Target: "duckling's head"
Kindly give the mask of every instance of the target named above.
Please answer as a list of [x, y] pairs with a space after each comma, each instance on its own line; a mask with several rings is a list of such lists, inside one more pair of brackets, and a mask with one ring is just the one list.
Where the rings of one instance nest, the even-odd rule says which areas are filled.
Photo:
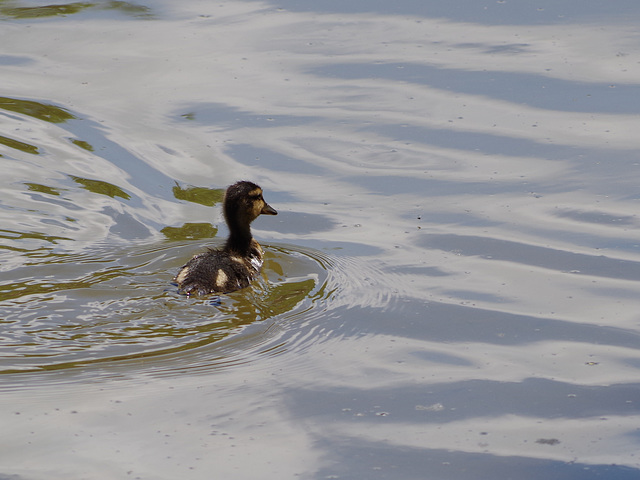
[[277, 215], [277, 211], [265, 202], [261, 187], [249, 181], [240, 181], [228, 187], [224, 200], [224, 216], [229, 225], [238, 223], [248, 225], [261, 214], [272, 215]]

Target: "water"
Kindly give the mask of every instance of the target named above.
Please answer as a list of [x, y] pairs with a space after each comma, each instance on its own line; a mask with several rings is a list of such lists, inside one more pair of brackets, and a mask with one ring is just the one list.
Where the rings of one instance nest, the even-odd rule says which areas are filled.
[[[640, 73], [636, 27], [640, 11], [635, 2], [514, 2], [252, 2], [101, 2], [46, 6], [32, 2], [2, 2], [0, 32], [0, 161], [4, 178], [0, 186], [0, 423], [0, 479], [142, 478], [540, 479], [633, 479], [639, 474], [640, 336], [637, 131]], [[257, 182], [279, 215], [257, 219], [253, 232], [266, 250], [264, 273], [250, 289], [221, 296], [188, 299], [178, 294], [171, 278], [191, 255], [222, 242], [227, 232], [219, 209], [225, 187], [240, 178]]]

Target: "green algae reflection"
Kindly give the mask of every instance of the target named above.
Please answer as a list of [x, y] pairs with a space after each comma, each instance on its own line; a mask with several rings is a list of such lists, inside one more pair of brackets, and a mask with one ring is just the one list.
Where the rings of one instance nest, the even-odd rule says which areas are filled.
[[30, 191], [34, 191], [45, 194], [59, 196], [60, 192], [53, 188], [48, 186], [34, 183], [25, 183], [26, 187], [27, 186]]
[[76, 139], [71, 140], [71, 142], [77, 146], [81, 148], [90, 152], [93, 152], [94, 150], [93, 146], [87, 142], [82, 140]]
[[33, 101], [16, 99], [7, 97], [0, 97], [0, 109], [11, 111], [36, 118], [40, 120], [55, 123], [62, 123], [76, 118], [73, 114], [62, 108], [52, 105]]
[[169, 240], [188, 240], [212, 238], [216, 236], [218, 229], [209, 223], [186, 223], [181, 227], [174, 227], [168, 226], [163, 228], [161, 231]]
[[[4, 229], [0, 229], [0, 240], [5, 240], [9, 242], [19, 243], [20, 245], [24, 245], [24, 241], [29, 240], [35, 240], [56, 244], [60, 241], [72, 241], [73, 239], [66, 237], [56, 236], [38, 232], [22, 232]], [[25, 248], [14, 246], [0, 244], [0, 250], [5, 250], [23, 253], [27, 256], [45, 256], [49, 254], [48, 249], [34, 249], [28, 245], [25, 245]]]
[[19, 150], [26, 153], [37, 155], [39, 154], [38, 148], [36, 146], [3, 136], [0, 136], [0, 143], [11, 148]]
[[53, 16], [74, 14], [88, 7], [92, 7], [94, 4], [86, 3], [70, 3], [72, 4], [51, 5], [31, 7], [4, 7], [0, 8], [0, 11], [3, 15], [17, 19], [40, 18]]
[[124, 191], [119, 187], [107, 182], [98, 180], [84, 178], [70, 175], [70, 178], [75, 182], [79, 184], [88, 191], [98, 194], [108, 196], [112, 198], [119, 197], [123, 198], [127, 200], [131, 198], [129, 194]]
[[16, 2], [4, 2], [0, 0], [0, 15], [15, 19], [32, 19], [74, 15], [87, 9], [115, 10], [134, 17], [151, 17], [150, 8], [123, 1], [115, 1], [95, 3], [83, 2], [77, 2], [65, 4], [56, 4], [40, 6], [26, 7], [22, 7]]
[[204, 187], [196, 187], [192, 186], [188, 187], [182, 187], [176, 183], [172, 190], [175, 198], [179, 200], [182, 200], [207, 206], [212, 206], [223, 201], [225, 189], [215, 189]]

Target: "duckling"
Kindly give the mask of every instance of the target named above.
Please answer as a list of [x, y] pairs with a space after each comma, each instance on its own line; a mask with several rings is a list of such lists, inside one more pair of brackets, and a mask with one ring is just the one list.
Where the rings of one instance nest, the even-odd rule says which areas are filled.
[[189, 295], [194, 294], [203, 295], [214, 292], [230, 292], [247, 287], [259, 272], [263, 263], [263, 250], [257, 241], [252, 237], [250, 225], [260, 214], [277, 215], [277, 211], [265, 202], [262, 189], [257, 185], [248, 181], [240, 181], [228, 187], [223, 202], [224, 217], [229, 229], [229, 237], [222, 249], [210, 249], [206, 252], [195, 256], [183, 266], [174, 279], [177, 283], [180, 292]]

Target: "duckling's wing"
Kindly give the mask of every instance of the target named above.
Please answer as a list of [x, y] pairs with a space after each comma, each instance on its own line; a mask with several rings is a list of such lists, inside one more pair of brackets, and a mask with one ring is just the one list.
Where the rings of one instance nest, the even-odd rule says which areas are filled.
[[195, 294], [204, 295], [215, 292], [226, 293], [247, 287], [252, 280], [253, 272], [249, 270], [242, 259], [231, 255], [223, 251], [211, 250], [205, 253], [195, 256], [186, 264], [182, 268], [175, 278], [180, 292], [189, 295]]

